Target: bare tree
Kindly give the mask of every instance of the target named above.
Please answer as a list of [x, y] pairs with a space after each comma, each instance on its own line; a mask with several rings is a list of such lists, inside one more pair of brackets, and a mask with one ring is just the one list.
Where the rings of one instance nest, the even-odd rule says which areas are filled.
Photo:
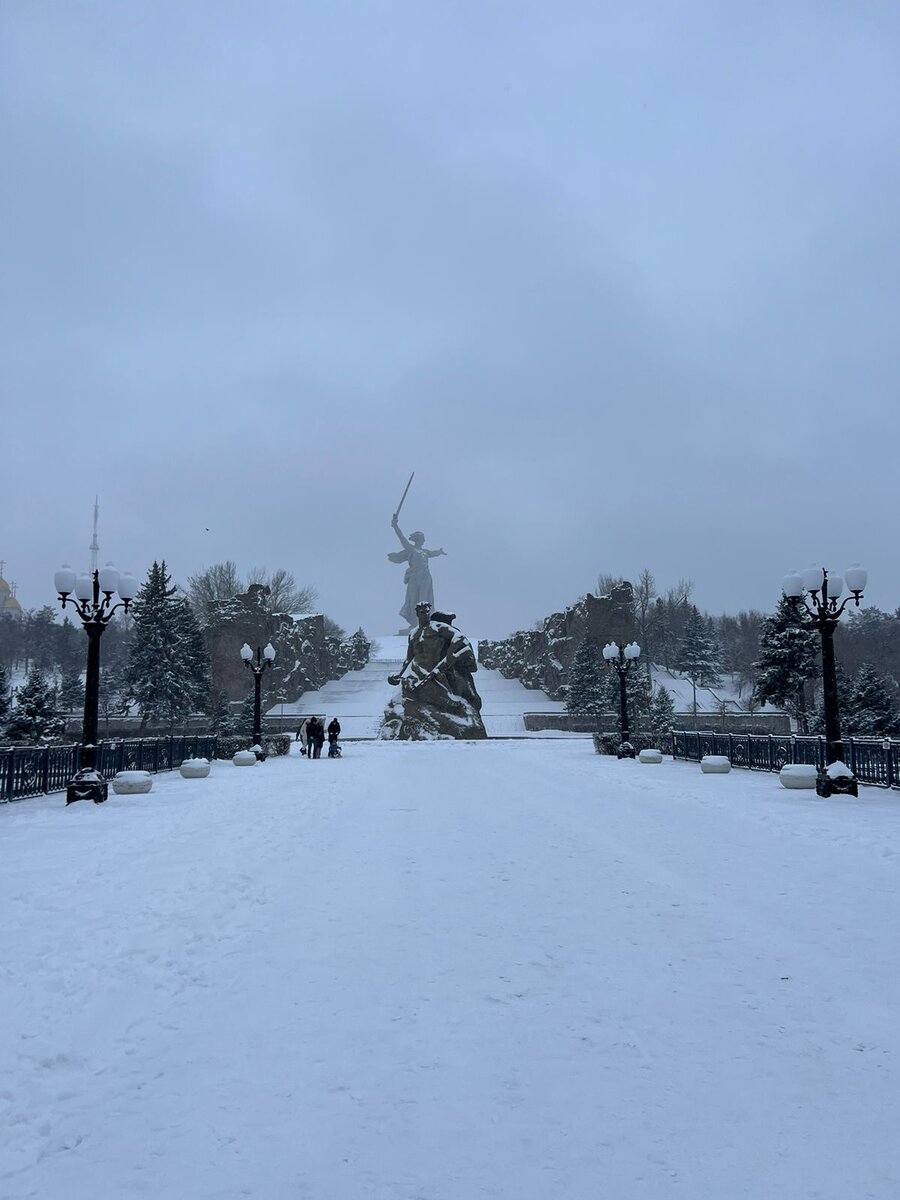
[[269, 572], [266, 568], [254, 567], [249, 571], [247, 580], [248, 586], [255, 583], [262, 584], [270, 589], [266, 604], [267, 610], [271, 613], [298, 613], [309, 612], [313, 610], [318, 598], [316, 589], [311, 585], [298, 585], [292, 573], [283, 568]]
[[188, 597], [201, 626], [209, 623], [213, 602], [230, 599], [242, 591], [243, 585], [238, 573], [236, 564], [231, 560], [212, 565], [201, 572], [188, 578]]
[[625, 582], [625, 578], [606, 573], [601, 573], [597, 578], [596, 593], [599, 597], [608, 595], [616, 588]]
[[323, 614], [323, 623], [326, 636], [332, 636], [343, 640], [346, 636], [346, 631], [331, 618], [327, 614]]
[[651, 634], [657, 590], [654, 576], [648, 568], [643, 568], [633, 589], [634, 599], [634, 617], [639, 635], [639, 643], [642, 649], [642, 660], [652, 687], [652, 638]]

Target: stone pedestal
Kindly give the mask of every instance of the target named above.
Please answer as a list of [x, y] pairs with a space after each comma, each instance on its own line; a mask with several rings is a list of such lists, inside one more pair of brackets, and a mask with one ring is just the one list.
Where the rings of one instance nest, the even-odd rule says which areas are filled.
[[179, 771], [183, 778], [203, 778], [208, 777], [210, 770], [210, 765], [207, 759], [199, 759], [185, 760], [180, 764]]
[[779, 778], [781, 783], [786, 789], [809, 790], [816, 790], [817, 770], [815, 766], [804, 764], [786, 764], [780, 769]]
[[660, 750], [653, 748], [648, 748], [640, 751], [638, 756], [639, 762], [649, 764], [658, 764], [663, 762], [663, 755]]
[[112, 787], [115, 794], [121, 795], [145, 794], [151, 792], [153, 781], [150, 772], [139, 770], [119, 771], [112, 780]]
[[706, 755], [701, 759], [700, 764], [701, 772], [707, 774], [722, 774], [731, 772], [731, 764], [728, 758], [724, 756], [712, 755]]

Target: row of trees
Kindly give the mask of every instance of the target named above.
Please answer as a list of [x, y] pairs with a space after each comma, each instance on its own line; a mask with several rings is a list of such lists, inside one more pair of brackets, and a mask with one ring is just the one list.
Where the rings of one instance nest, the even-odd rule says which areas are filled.
[[[759, 660], [756, 664], [755, 696], [762, 702], [769, 701], [787, 711], [796, 719], [801, 731], [824, 731], [824, 718], [818, 686], [821, 670], [819, 634], [804, 625], [794, 606], [783, 597], [773, 614], [761, 623]], [[897, 651], [896, 641], [900, 638], [900, 624], [878, 610], [870, 610], [862, 617], [852, 617], [848, 623], [849, 634], [840, 640], [841, 626], [835, 644], [843, 650], [838, 666], [838, 688], [843, 731], [850, 735], [888, 735], [900, 732], [900, 688], [892, 674], [878, 671], [864, 655], [867, 641], [870, 654], [879, 652], [881, 636], [886, 630], [893, 633], [893, 651]]]
[[[221, 694], [212, 686], [209, 655], [203, 634], [215, 600], [231, 598], [253, 581], [268, 586], [266, 602], [272, 612], [308, 610], [316, 601], [312, 587], [298, 587], [289, 572], [254, 570], [246, 581], [240, 578], [233, 563], [220, 564], [190, 579], [188, 592], [173, 584], [164, 561], [153, 564], [126, 617], [118, 613], [103, 634], [100, 704], [101, 718], [139, 710], [143, 726], [152, 722], [173, 728], [191, 714], [206, 714], [214, 731], [234, 732], [240, 723]], [[4, 741], [38, 744], [61, 736], [65, 714], [83, 707], [85, 646], [83, 631], [66, 620], [58, 624], [55, 611], [49, 607], [27, 614], [18, 632], [7, 628], [12, 622], [0, 622], [6, 640], [0, 643], [14, 663], [27, 650], [26, 676], [23, 684], [12, 692], [10, 663], [0, 656], [0, 734]], [[354, 669], [368, 662], [370, 643], [361, 629], [342, 645], [341, 662]], [[344, 633], [333, 621], [326, 622], [333, 637]]]
[[[818, 732], [823, 726], [820, 695], [821, 653], [819, 634], [805, 625], [801, 614], [783, 597], [771, 615], [750, 611], [716, 617], [701, 612], [692, 601], [693, 583], [683, 579], [660, 595], [653, 574], [645, 568], [634, 587], [633, 615], [642, 652], [646, 684], [640, 683], [634, 671], [629, 676], [629, 698], [637, 714], [647, 713], [651, 663], [656, 662], [692, 681], [695, 713], [697, 686], [716, 686], [727, 673], [742, 692], [749, 708], [768, 702], [793, 715], [801, 731]], [[840, 671], [841, 708], [844, 728], [849, 735], [900, 733], [900, 608], [892, 615], [875, 608], [848, 610], [838, 627], [834, 643]], [[574, 711], [595, 711], [591, 708], [576, 710], [585, 693], [578, 680], [581, 669], [573, 666], [570, 678], [569, 706]], [[598, 579], [598, 591], [606, 595], [620, 580], [606, 574]], [[603, 667], [596, 647], [584, 648], [583, 662], [592, 657]], [[615, 709], [614, 701], [600, 711]]]

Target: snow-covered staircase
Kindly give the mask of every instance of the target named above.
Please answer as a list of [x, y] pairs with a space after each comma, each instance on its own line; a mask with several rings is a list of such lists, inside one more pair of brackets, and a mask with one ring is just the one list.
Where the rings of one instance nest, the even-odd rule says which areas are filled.
[[[294, 704], [276, 705], [270, 711], [271, 717], [283, 717], [299, 725], [301, 718], [314, 714], [326, 715], [326, 721], [336, 715], [341, 723], [343, 739], [363, 739], [376, 737], [388, 702], [398, 689], [388, 683], [388, 676], [399, 671], [406, 656], [407, 640], [405, 636], [378, 637], [369, 662], [362, 670], [349, 672], [339, 680], [327, 682], [321, 689], [306, 693]], [[563, 703], [550, 701], [544, 692], [526, 689], [518, 680], [507, 680], [497, 671], [480, 668], [474, 680], [483, 701], [482, 717], [489, 736], [526, 736], [523, 713], [533, 711], [564, 712]]]

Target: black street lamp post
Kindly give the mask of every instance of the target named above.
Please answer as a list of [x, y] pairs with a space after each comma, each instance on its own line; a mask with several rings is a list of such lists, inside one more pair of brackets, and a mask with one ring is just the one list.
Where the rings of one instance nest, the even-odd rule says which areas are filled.
[[627, 698], [627, 673], [635, 666], [640, 653], [640, 646], [635, 642], [620, 648], [614, 641], [603, 647], [603, 656], [611, 668], [618, 674], [620, 710], [621, 742], [617, 750], [618, 759], [636, 757], [636, 751], [630, 740]]
[[240, 653], [246, 667], [253, 673], [255, 689], [254, 704], [253, 747], [261, 747], [257, 754], [260, 759], [264, 761], [265, 756], [261, 749], [262, 729], [261, 702], [261, 686], [262, 676], [267, 668], [273, 665], [276, 653], [274, 648], [269, 641], [263, 650], [257, 647], [255, 664], [253, 660], [253, 652], [250, 646], [246, 643], [242, 646]]
[[[88, 641], [82, 740], [76, 773], [66, 788], [66, 804], [83, 799], [90, 799], [99, 804], [107, 799], [108, 787], [97, 770], [100, 673], [100, 639], [115, 612], [121, 607], [126, 613], [138, 589], [138, 582], [127, 572], [121, 575], [111, 563], [103, 568], [80, 576], [66, 564], [56, 573], [54, 582], [62, 608], [71, 603], [82, 622]], [[112, 598], [117, 591], [119, 598], [118, 603]]]
[[[834, 645], [834, 634], [840, 617], [851, 598], [858, 607], [867, 581], [867, 573], [857, 563], [845, 571], [845, 577], [830, 575], [827, 570], [812, 565], [801, 572], [790, 571], [783, 581], [783, 593], [795, 607], [802, 604], [810, 619], [803, 624], [819, 631], [821, 639], [825, 733], [825, 768], [817, 774], [817, 794], [825, 798], [833, 794], [858, 795], [858, 782], [843, 762], [844, 751], [841, 732]], [[849, 591], [848, 596], [839, 604], [845, 580]], [[828, 771], [834, 765], [838, 770]]]

